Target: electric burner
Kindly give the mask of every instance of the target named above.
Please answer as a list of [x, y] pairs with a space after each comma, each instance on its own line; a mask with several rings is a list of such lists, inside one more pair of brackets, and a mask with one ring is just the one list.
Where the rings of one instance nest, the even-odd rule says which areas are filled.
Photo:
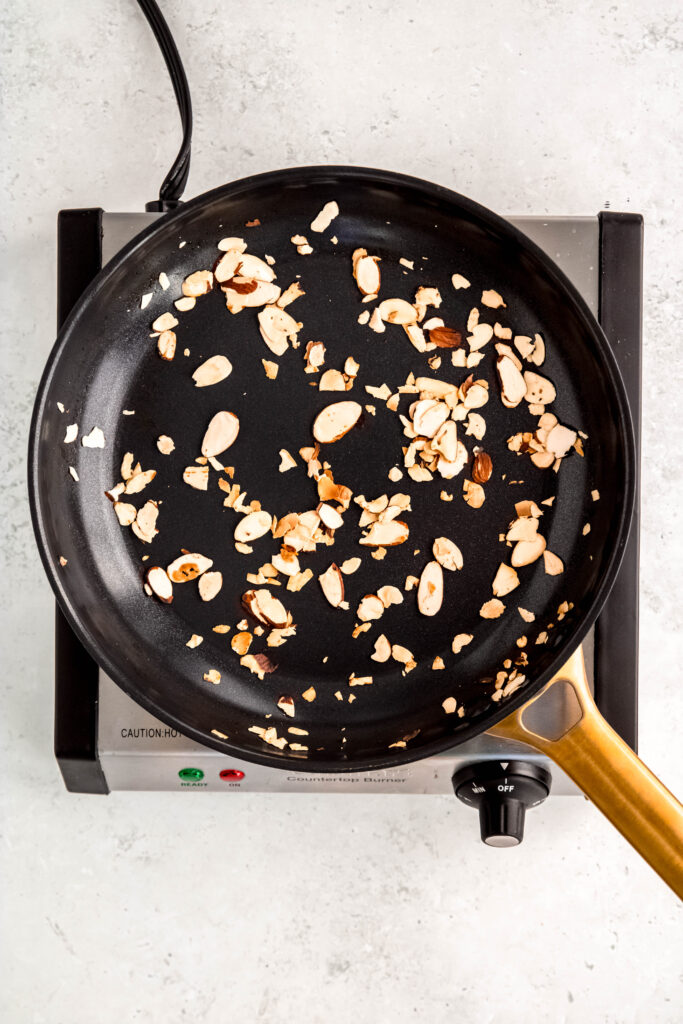
[[[483, 840], [497, 847], [521, 842], [525, 807], [534, 806], [548, 795], [579, 795], [579, 791], [557, 766], [527, 746], [485, 734], [438, 755], [400, 767], [377, 771], [330, 774], [291, 772], [239, 760], [203, 746], [155, 719], [122, 691], [91, 659], [57, 608], [56, 641], [55, 752], [68, 791], [105, 794], [113, 790], [208, 790], [218, 792], [319, 792], [452, 793], [479, 810]], [[642, 263], [642, 217], [609, 211], [594, 217], [512, 217], [508, 218], [550, 255], [577, 287], [603, 327], [619, 365], [628, 396], [640, 458]], [[639, 496], [621, 568], [606, 604], [583, 645], [588, 677], [601, 713], [635, 751], [637, 738], [638, 590], [639, 564]], [[159, 213], [106, 213], [100, 209], [62, 210], [58, 224], [58, 321], [60, 326], [88, 283], [121, 248]], [[559, 725], [567, 712], [560, 688], [548, 711]]]

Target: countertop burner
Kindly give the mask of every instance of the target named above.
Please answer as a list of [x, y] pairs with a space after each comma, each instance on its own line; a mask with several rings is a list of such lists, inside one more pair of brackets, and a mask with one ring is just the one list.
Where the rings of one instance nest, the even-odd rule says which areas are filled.
[[[91, 659], [57, 608], [56, 647], [55, 752], [68, 790], [104, 794], [114, 790], [162, 790], [199, 789], [227, 792], [354, 792], [453, 793], [453, 777], [468, 778], [466, 796], [457, 781], [459, 798], [474, 804], [490, 783], [503, 793], [532, 784], [542, 793], [577, 794], [578, 790], [557, 766], [522, 744], [504, 741], [485, 734], [437, 756], [388, 770], [331, 774], [292, 772], [238, 760], [203, 746], [155, 719], [121, 691]], [[642, 260], [642, 218], [637, 215], [604, 212], [594, 217], [510, 217], [510, 221], [543, 248], [568, 275], [599, 319], [617, 359], [627, 391], [640, 459]], [[596, 623], [583, 644], [587, 669], [600, 711], [634, 750], [637, 738], [638, 594], [639, 496], [619, 576]], [[60, 326], [88, 283], [118, 250], [158, 215], [147, 213], [106, 213], [98, 209], [61, 211], [58, 229], [58, 319]], [[504, 843], [499, 829], [490, 845], [512, 845], [520, 840], [511, 824]], [[560, 720], [565, 710], [559, 699], [551, 712]]]

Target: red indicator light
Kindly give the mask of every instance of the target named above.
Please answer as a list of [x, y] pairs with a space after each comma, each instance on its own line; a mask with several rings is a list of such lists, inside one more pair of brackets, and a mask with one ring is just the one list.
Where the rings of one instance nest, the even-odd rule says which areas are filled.
[[225, 769], [220, 772], [220, 778], [226, 781], [238, 781], [244, 779], [244, 772], [236, 769]]

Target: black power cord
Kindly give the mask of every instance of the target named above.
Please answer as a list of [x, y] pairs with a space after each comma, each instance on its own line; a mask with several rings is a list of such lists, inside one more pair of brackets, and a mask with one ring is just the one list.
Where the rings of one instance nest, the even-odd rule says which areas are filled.
[[168, 26], [155, 0], [138, 0], [139, 5], [151, 27], [161, 51], [168, 70], [179, 109], [183, 130], [182, 143], [174, 162], [164, 180], [159, 191], [159, 199], [146, 203], [145, 209], [150, 212], [163, 212], [171, 210], [180, 205], [182, 194], [188, 178], [191, 153], [192, 119], [192, 110], [189, 86], [180, 56]]

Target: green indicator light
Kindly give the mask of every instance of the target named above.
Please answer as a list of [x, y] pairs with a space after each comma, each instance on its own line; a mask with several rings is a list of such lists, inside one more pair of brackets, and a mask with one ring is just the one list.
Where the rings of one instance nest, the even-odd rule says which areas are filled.
[[183, 768], [178, 773], [180, 779], [184, 781], [201, 781], [204, 777], [204, 773], [201, 769], [195, 768]]

